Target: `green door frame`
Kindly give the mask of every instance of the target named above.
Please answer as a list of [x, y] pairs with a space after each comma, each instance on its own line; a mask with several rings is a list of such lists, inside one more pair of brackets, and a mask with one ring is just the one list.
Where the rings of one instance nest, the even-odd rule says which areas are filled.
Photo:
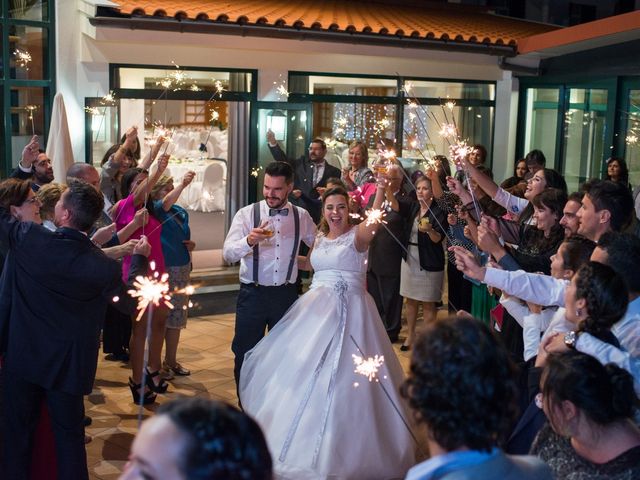
[[[12, 172], [11, 160], [12, 156], [11, 139], [11, 87], [40, 87], [45, 89], [43, 109], [43, 134], [41, 140], [41, 147], [45, 147], [48, 138], [53, 100], [56, 90], [56, 48], [55, 33], [56, 29], [55, 16], [55, 1], [51, 0], [47, 1], [47, 12], [46, 20], [40, 21], [23, 20], [9, 18], [9, 0], [0, 0], [0, 28], [2, 43], [0, 51], [0, 59], [2, 60], [3, 70], [0, 76], [0, 93], [2, 97], [0, 101], [3, 112], [3, 128], [0, 143], [3, 155], [0, 156], [0, 177], [6, 177]], [[31, 26], [42, 29], [46, 34], [46, 42], [43, 54], [43, 67], [44, 79], [36, 80], [18, 80], [10, 78], [10, 58], [13, 53], [9, 48], [8, 36], [9, 26]]]
[[[258, 130], [259, 110], [265, 109], [274, 110], [292, 110], [305, 111], [307, 116], [307, 124], [305, 144], [309, 144], [311, 140], [311, 133], [313, 129], [312, 103], [292, 103], [277, 101], [259, 101], [252, 102], [250, 110], [250, 136], [249, 140], [250, 144], [249, 153], [249, 172], [258, 167], [258, 160], [259, 142], [266, 140], [259, 138]], [[259, 186], [257, 177], [249, 175], [248, 193], [249, 203], [254, 203], [257, 199], [258, 190]]]
[[607, 158], [616, 153], [616, 146], [614, 140], [617, 126], [616, 115], [616, 107], [618, 103], [619, 82], [617, 78], [601, 79], [588, 82], [576, 81], [571, 82], [563, 81], [555, 81], [551, 78], [522, 78], [520, 82], [518, 106], [518, 115], [516, 139], [516, 150], [517, 158], [522, 158], [528, 152], [524, 152], [524, 145], [526, 120], [527, 88], [559, 88], [558, 113], [556, 135], [556, 147], [554, 152], [553, 165], [547, 164], [548, 168], [553, 168], [561, 172], [564, 167], [563, 153], [565, 144], [564, 133], [564, 119], [570, 103], [570, 90], [578, 88], [585, 89], [607, 89], [607, 110], [605, 132], [605, 145], [613, 146], [607, 153]]

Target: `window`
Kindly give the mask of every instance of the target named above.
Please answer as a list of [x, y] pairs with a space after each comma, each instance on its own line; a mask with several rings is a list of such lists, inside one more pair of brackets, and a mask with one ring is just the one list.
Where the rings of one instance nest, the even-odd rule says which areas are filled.
[[558, 88], [530, 88], [526, 90], [526, 116], [524, 132], [525, 137], [523, 154], [535, 149], [541, 150], [549, 160], [548, 167], [552, 168], [556, 149], [557, 137], [558, 113], [559, 109], [560, 93]]
[[2, 106], [4, 131], [0, 137], [0, 147], [3, 151], [1, 168], [6, 176], [18, 163], [23, 148], [30, 140], [33, 135], [38, 135], [41, 148], [45, 148], [49, 126], [51, 98], [54, 91], [53, 50], [49, 40], [54, 37], [53, 14], [54, 2], [34, 1], [0, 0], [0, 37], [5, 47], [0, 55], [0, 95]]
[[631, 184], [635, 186], [640, 184], [640, 89], [630, 89], [628, 95], [627, 103], [628, 105], [627, 109], [623, 114], [625, 122], [627, 126], [624, 136], [625, 146], [625, 155], [624, 157], [628, 167], [630, 176], [629, 180]]
[[[346, 147], [353, 140], [363, 140], [370, 149], [370, 158], [374, 158], [376, 143], [381, 140], [395, 141], [397, 152], [407, 168], [416, 167], [424, 158], [439, 154], [449, 155], [450, 139], [444, 138], [439, 134], [445, 124], [455, 125], [458, 138], [472, 144], [482, 144], [491, 152], [495, 98], [495, 84], [490, 82], [454, 81], [414, 79], [395, 77], [343, 76], [324, 74], [289, 72], [290, 102], [305, 103], [311, 101], [313, 105], [312, 136], [319, 136], [329, 140], [328, 160], [338, 166], [346, 166]], [[449, 101], [452, 108], [447, 107]]]

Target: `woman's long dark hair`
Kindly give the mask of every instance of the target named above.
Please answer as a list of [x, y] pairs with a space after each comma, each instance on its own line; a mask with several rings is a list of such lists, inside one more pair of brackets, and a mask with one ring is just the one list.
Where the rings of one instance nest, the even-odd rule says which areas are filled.
[[620, 320], [626, 312], [628, 304], [628, 290], [624, 281], [610, 266], [597, 262], [590, 261], [581, 267], [576, 274], [575, 280], [576, 290], [576, 299], [585, 299], [588, 317], [579, 324], [578, 331], [590, 333], [597, 337], [604, 332], [608, 332], [614, 324]]
[[[608, 169], [609, 164], [615, 161], [619, 163], [620, 169], [620, 179], [616, 182], [628, 186], [629, 184], [629, 171], [626, 162], [623, 158], [615, 157], [610, 157], [606, 162]], [[613, 181], [607, 171], [606, 180]]]
[[[591, 356], [574, 350], [548, 356], [542, 376], [542, 393], [545, 401], [552, 405], [558, 405], [567, 400], [571, 402], [595, 423], [604, 426], [619, 420], [632, 418], [635, 411], [640, 405], [637, 395], [635, 394], [633, 377], [626, 371], [613, 364], [602, 365], [598, 360]], [[552, 414], [549, 420], [556, 431]]]

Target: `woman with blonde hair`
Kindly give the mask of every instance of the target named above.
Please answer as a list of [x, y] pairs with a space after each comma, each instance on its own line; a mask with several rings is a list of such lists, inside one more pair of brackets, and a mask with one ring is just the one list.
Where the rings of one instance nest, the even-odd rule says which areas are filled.
[[40, 216], [42, 220], [42, 225], [46, 228], [52, 231], [56, 231], [56, 227], [53, 221], [55, 216], [55, 206], [62, 194], [67, 188], [66, 184], [50, 183], [42, 186], [38, 191], [36, 195], [40, 203]]
[[348, 156], [350, 167], [342, 169], [342, 179], [350, 192], [362, 186], [366, 183], [374, 182], [373, 172], [368, 167], [368, 150], [363, 141], [355, 140], [348, 146]]

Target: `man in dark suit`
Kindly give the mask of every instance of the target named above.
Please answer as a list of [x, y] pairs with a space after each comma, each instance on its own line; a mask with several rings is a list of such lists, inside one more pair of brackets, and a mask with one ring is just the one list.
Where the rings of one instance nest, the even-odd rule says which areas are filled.
[[49, 159], [45, 151], [39, 148], [38, 140], [37, 136], [33, 136], [32, 140], [27, 144], [23, 150], [21, 159], [18, 165], [9, 176], [12, 178], [17, 178], [21, 180], [30, 180], [33, 191], [37, 192], [43, 185], [50, 183], [54, 180], [54, 176], [51, 159]]
[[403, 299], [400, 295], [400, 280], [401, 264], [404, 252], [402, 244], [405, 231], [405, 225], [411, 213], [411, 199], [404, 196], [401, 187], [403, 179], [403, 174], [398, 165], [389, 166], [388, 183], [386, 190], [386, 203], [385, 228], [378, 229], [369, 247], [367, 278], [367, 289], [373, 298], [381, 318], [391, 341], [397, 341], [401, 326], [401, 315]]
[[[87, 233], [99, 216], [104, 202], [101, 194], [92, 185], [74, 181], [62, 195], [55, 208], [55, 223], [59, 227], [54, 233], [32, 222], [20, 222], [0, 207], [0, 242], [9, 246], [9, 255], [0, 282], [0, 344], [4, 358], [2, 373], [3, 394], [2, 427], [4, 439], [2, 479], [28, 479], [33, 433], [42, 401], [46, 402], [52, 423], [56, 447], [58, 479], [88, 479], [83, 425], [84, 413], [83, 396], [91, 392], [96, 372], [100, 330], [108, 304], [113, 303], [122, 310], [131, 314], [136, 310], [136, 303], [127, 292], [127, 286], [122, 282], [120, 265], [114, 260], [110, 259], [88, 239]], [[144, 238], [135, 247], [129, 279], [147, 273], [150, 246]]]
[[308, 211], [314, 222], [318, 225], [321, 214], [321, 204], [318, 200], [320, 196], [317, 187], [326, 187], [326, 183], [329, 178], [341, 178], [341, 170], [326, 162], [325, 157], [327, 148], [325, 142], [320, 138], [314, 138], [309, 146], [308, 157], [304, 156], [294, 160], [288, 158], [277, 142], [274, 132], [268, 130], [267, 135], [268, 145], [274, 160], [288, 162], [294, 170], [294, 188], [290, 196], [290, 202]]

